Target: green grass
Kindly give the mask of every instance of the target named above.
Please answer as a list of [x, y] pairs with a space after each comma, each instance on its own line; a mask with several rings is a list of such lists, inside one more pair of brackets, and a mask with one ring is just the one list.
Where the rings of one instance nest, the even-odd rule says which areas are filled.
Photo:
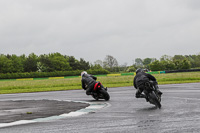
[[[36, 80], [23, 80], [15, 81], [11, 80], [5, 81], [0, 81], [0, 94], [16, 93], [33, 92], [52, 91], [67, 90], [82, 89], [81, 86], [81, 79], [82, 78], [78, 77], [77, 78], [57, 79]], [[185, 73], [180, 73], [160, 74], [154, 74], [155, 78], [156, 77], [159, 84], [168, 84], [187, 83], [200, 82], [200, 72], [187, 72]], [[109, 88], [113, 87], [132, 86], [133, 86], [133, 80], [134, 76], [117, 76], [115, 77], [98, 77], [98, 81], [102, 82], [103, 85]]]
[[157, 79], [159, 84], [170, 84], [185, 83], [189, 83], [200, 82], [200, 72], [185, 72], [183, 73], [176, 73], [162, 74], [154, 75]]

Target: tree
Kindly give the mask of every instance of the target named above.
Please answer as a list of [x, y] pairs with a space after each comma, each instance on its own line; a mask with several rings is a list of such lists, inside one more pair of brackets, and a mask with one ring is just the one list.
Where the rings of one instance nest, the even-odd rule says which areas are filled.
[[175, 65], [176, 65], [176, 69], [180, 70], [185, 69], [190, 69], [191, 67], [191, 66], [190, 62], [186, 59], [182, 60], [176, 60]]
[[143, 65], [147, 66], [147, 65], [151, 63], [152, 59], [150, 58], [145, 58], [143, 61]]
[[187, 59], [186, 56], [179, 55], [175, 55], [173, 58], [173, 62], [175, 63], [176, 69], [180, 70], [183, 69], [190, 69], [191, 68], [191, 64], [189, 60], [188, 61], [188, 57]]
[[173, 61], [180, 60], [184, 60], [186, 58], [182, 55], [176, 55], [173, 57]]
[[103, 64], [104, 68], [108, 70], [113, 72], [117, 70], [116, 69], [114, 69], [118, 67], [118, 63], [116, 59], [112, 56], [111, 55], [107, 55], [105, 59], [104, 60]]
[[160, 61], [161, 66], [161, 70], [175, 70], [176, 67], [175, 66], [174, 62], [173, 62], [169, 60], [164, 60]]
[[104, 69], [98, 64], [96, 64], [92, 65], [91, 63], [90, 68], [90, 69], [94, 70], [99, 69]]
[[119, 71], [125, 72], [128, 68], [127, 65], [127, 63], [123, 63], [125, 64], [119, 66]]
[[54, 54], [49, 54], [49, 59], [51, 63], [52, 66], [51, 67], [52, 71], [67, 71], [71, 70], [71, 68], [68, 61], [64, 56], [59, 53], [52, 53]]
[[13, 55], [9, 58], [12, 60], [13, 69], [12, 71], [13, 73], [20, 72], [24, 72], [23, 62], [23, 58], [21, 58], [15, 55]]
[[133, 66], [129, 66], [131, 67], [128, 67], [127, 72], [135, 72], [136, 70], [137, 69]]
[[25, 54], [21, 55], [19, 57], [23, 66], [23, 72], [25, 72], [25, 68], [24, 70], [25, 66], [26, 58]]
[[74, 70], [78, 70], [80, 67], [80, 63], [77, 59], [76, 60], [74, 56], [68, 56], [68, 60], [69, 64], [73, 71]]
[[29, 55], [25, 62], [24, 67], [24, 71], [27, 72], [36, 72], [37, 70], [37, 65], [38, 59], [37, 55], [36, 55], [33, 53], [29, 54]]
[[150, 64], [149, 63], [150, 70], [154, 71], [158, 71], [163, 70], [162, 67], [163, 69], [162, 63], [161, 65], [160, 61], [157, 60], [155, 61]]
[[90, 69], [90, 65], [88, 61], [87, 63], [83, 58], [80, 58], [80, 65], [79, 70], [86, 70]]
[[146, 58], [143, 60], [143, 64], [145, 68], [149, 69], [149, 65], [152, 61], [152, 59], [150, 58]]
[[196, 63], [196, 67], [200, 67], [200, 54], [198, 55], [197, 56], [197, 57], [195, 61]]
[[192, 68], [199, 67], [200, 67], [200, 55], [192, 55], [190, 56], [192, 59], [193, 60], [189, 59], [190, 63], [191, 61], [191, 66]]
[[93, 63], [96, 65], [101, 65], [99, 66], [103, 67], [103, 62], [101, 60], [97, 60]]
[[0, 73], [11, 73], [13, 71], [13, 67], [12, 60], [8, 59], [5, 55], [0, 55]]
[[191, 64], [191, 68], [195, 68], [196, 66], [195, 60], [193, 59], [191, 55], [187, 56], [185, 56], [190, 63]]
[[52, 72], [53, 70], [53, 65], [49, 57], [49, 55], [43, 54], [45, 55], [40, 55], [39, 60], [39, 62], [37, 64], [38, 71], [43, 72]]
[[190, 60], [189, 62], [186, 58], [184, 61], [183, 59], [181, 63], [182, 65], [181, 69], [190, 69], [191, 67], [191, 65]]
[[163, 55], [162, 57], [161, 55], [160, 61], [172, 61], [172, 57], [167, 55]]
[[135, 61], [135, 65], [138, 67], [143, 67], [143, 62], [141, 58], [136, 58]]

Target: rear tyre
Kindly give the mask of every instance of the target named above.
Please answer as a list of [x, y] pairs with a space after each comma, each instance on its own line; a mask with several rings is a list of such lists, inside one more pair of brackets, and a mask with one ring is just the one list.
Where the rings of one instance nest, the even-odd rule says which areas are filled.
[[92, 96], [94, 99], [98, 101], [99, 99], [98, 95], [96, 94], [97, 95], [93, 94], [92, 95]]
[[104, 90], [100, 90], [100, 92], [103, 96], [106, 101], [108, 101], [110, 98], [110, 96], [107, 91]]

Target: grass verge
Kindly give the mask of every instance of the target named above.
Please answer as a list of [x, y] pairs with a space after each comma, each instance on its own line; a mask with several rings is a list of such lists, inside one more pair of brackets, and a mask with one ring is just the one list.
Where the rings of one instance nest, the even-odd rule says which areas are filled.
[[[50, 91], [72, 90], [78, 89], [82, 89], [81, 86], [81, 78], [77, 77], [78, 78], [62, 79], [55, 79], [37, 80], [33, 80], [11, 81], [13, 80], [7, 81], [1, 81], [0, 84], [0, 94], [17, 93], [35, 92]], [[200, 82], [200, 72], [187, 72], [183, 73], [179, 73], [159, 74], [154, 74], [159, 84], [170, 84], [185, 83], [189, 83]], [[134, 76], [112, 76], [108, 77], [98, 77], [98, 81], [102, 82], [103, 85], [109, 88], [114, 87], [133, 86], [133, 80]]]

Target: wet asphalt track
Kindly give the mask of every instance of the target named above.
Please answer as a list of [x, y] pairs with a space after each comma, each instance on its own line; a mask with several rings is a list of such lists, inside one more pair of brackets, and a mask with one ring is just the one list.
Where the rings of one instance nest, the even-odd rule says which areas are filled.
[[[135, 132], [142, 133], [189, 133], [200, 133], [200, 83], [193, 83], [189, 84], [163, 85], [158, 85], [163, 93], [162, 102], [162, 109], [157, 109], [152, 105], [148, 103], [143, 99], [137, 99], [134, 97], [135, 93], [135, 89], [131, 87], [110, 88], [108, 91], [111, 97], [111, 100], [107, 102], [111, 105], [110, 106], [96, 111], [95, 113], [91, 113], [77, 117], [67, 118], [36, 123], [3, 128], [0, 129], [0, 133], [68, 133], [131, 133]], [[93, 102], [93, 100], [90, 96], [86, 96], [84, 90], [76, 90], [72, 91], [61, 91], [53, 92], [31, 93], [0, 95], [0, 101], [11, 100], [32, 100], [30, 99], [39, 100], [43, 99], [56, 100], [56, 99], [63, 100], [69, 100]]]

